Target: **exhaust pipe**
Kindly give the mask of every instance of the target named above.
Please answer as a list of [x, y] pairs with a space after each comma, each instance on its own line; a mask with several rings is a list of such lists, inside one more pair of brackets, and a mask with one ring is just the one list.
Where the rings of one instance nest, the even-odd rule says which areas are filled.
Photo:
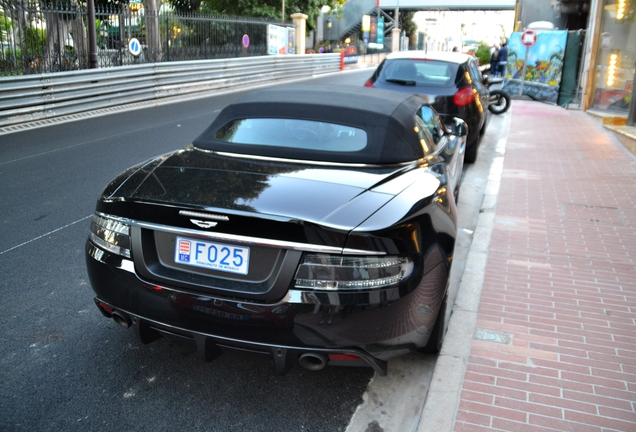
[[322, 354], [308, 353], [300, 355], [299, 362], [301, 366], [308, 370], [316, 371], [321, 370], [326, 366], [328, 360], [326, 356]]
[[131, 327], [132, 323], [130, 317], [121, 313], [117, 311], [113, 311], [111, 315], [112, 315], [113, 320], [118, 324], [126, 328], [127, 328]]

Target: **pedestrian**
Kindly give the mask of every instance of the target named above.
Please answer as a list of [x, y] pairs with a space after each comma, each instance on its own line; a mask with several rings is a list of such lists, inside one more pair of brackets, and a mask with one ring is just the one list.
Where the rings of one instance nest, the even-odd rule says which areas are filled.
[[499, 49], [496, 45], [491, 55], [491, 59], [490, 64], [491, 72], [494, 77], [498, 77], [499, 67]]
[[501, 74], [501, 75], [505, 77], [506, 75], [506, 68], [508, 55], [508, 51], [507, 42], [504, 41], [499, 51], [498, 60], [499, 58], [499, 66], [498, 70]]

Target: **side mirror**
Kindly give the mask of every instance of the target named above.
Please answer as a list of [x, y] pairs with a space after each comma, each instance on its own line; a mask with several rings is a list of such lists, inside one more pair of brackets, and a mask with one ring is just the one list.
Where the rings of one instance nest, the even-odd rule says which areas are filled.
[[466, 137], [468, 134], [468, 125], [462, 119], [455, 117], [454, 120], [454, 124], [453, 133], [458, 136], [462, 137]]

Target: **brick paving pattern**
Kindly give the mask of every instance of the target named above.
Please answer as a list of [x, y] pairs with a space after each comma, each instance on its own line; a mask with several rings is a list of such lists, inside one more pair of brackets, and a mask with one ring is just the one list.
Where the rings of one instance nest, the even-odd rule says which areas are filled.
[[636, 162], [597, 121], [585, 113], [528, 101], [514, 101], [511, 124], [480, 306], [477, 327], [464, 380], [460, 405], [454, 427], [454, 431], [636, 431]]

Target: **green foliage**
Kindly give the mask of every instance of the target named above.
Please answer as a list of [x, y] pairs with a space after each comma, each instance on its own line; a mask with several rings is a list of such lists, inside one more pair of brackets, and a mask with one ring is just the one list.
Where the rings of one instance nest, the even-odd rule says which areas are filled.
[[[281, 0], [200, 0], [200, 5], [199, 10], [207, 13], [224, 15], [257, 17], [269, 19], [281, 19], [282, 9], [282, 4]], [[285, 20], [291, 20], [290, 16], [295, 13], [300, 12], [308, 16], [307, 25], [309, 29], [314, 29], [316, 24], [316, 17], [320, 15], [323, 6], [329, 6], [333, 11], [337, 11], [346, 2], [343, 0], [285, 0]], [[197, 0], [166, 0], [174, 7], [175, 3], [195, 2]]]
[[45, 49], [46, 43], [46, 34], [44, 29], [33, 27], [29, 27], [24, 30], [26, 50], [35, 55], [42, 55]]
[[479, 60], [479, 64], [481, 65], [485, 65], [490, 64], [491, 58], [491, 53], [490, 48], [485, 42], [481, 41], [478, 43], [478, 47], [475, 53], [475, 55]]
[[13, 29], [13, 24], [12, 20], [4, 15], [4, 11], [0, 10], [0, 41], [5, 42], [7, 41], [8, 33], [9, 32]]
[[[116, 6], [129, 4], [129, 0], [94, 0], [94, 5], [97, 7]], [[85, 0], [81, 0], [81, 3], [85, 4], [86, 2]]]
[[408, 11], [410, 12], [401, 12], [399, 20], [400, 22], [399, 28], [405, 32], [406, 36], [410, 37], [416, 35], [418, 30], [418, 26], [413, 19], [416, 12]]
[[[86, 7], [86, 0], [39, 0], [41, 6], [49, 8], [57, 8], [61, 7], [66, 9], [70, 8], [72, 9], [79, 6], [83, 9], [87, 8]], [[95, 7], [105, 7], [125, 5], [129, 5], [129, 0], [93, 0]]]
[[174, 10], [176, 12], [180, 13], [191, 12], [199, 10], [201, 6], [201, 0], [167, 0], [167, 4], [168, 2]]

